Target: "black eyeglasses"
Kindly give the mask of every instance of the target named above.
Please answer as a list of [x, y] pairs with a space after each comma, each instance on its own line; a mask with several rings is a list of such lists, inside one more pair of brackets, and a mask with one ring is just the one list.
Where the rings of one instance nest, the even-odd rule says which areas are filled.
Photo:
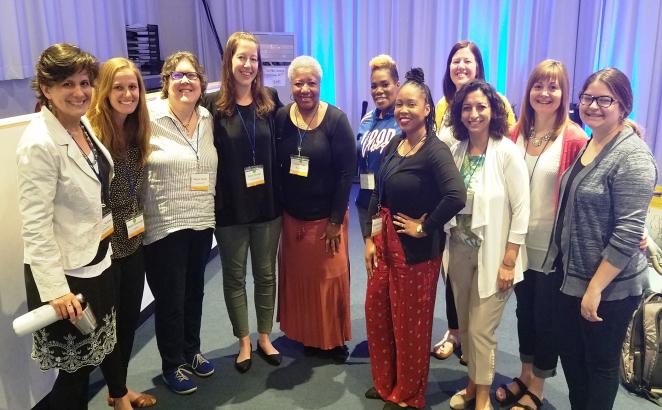
[[185, 75], [188, 80], [194, 81], [199, 79], [199, 74], [196, 72], [180, 72], [174, 71], [170, 73], [170, 78], [173, 80], [177, 81], [182, 80]]
[[579, 95], [579, 100], [581, 105], [590, 106], [596, 100], [598, 107], [606, 108], [610, 107], [613, 103], [617, 101], [617, 100], [610, 96], [593, 96], [589, 94], [584, 93]]

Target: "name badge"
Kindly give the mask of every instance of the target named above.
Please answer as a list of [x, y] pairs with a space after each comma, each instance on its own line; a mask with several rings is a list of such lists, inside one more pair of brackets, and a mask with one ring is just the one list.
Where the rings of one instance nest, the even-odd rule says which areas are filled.
[[370, 190], [374, 190], [375, 188], [375, 183], [374, 174], [370, 173], [366, 173], [368, 174], [360, 174], [360, 188], [363, 189]]
[[372, 218], [371, 223], [372, 221], [371, 232], [371, 236], [375, 236], [381, 233], [382, 229], [382, 218], [380, 217], [374, 217], [376, 218]]
[[108, 213], [103, 217], [102, 222], [102, 231], [101, 240], [104, 240], [114, 232], [114, 228], [112, 216], [112, 213]]
[[210, 177], [208, 173], [195, 173], [191, 175], [191, 190], [196, 191], [206, 191], [209, 189]]
[[307, 177], [309, 168], [309, 158], [304, 156], [295, 155], [291, 155], [291, 161], [290, 174], [296, 175], [304, 177]]
[[262, 165], [257, 165], [255, 166], [250, 166], [244, 168], [245, 174], [246, 186], [250, 188], [251, 187], [264, 184], [265, 183], [264, 170]]
[[128, 237], [130, 239], [144, 232], [144, 221], [142, 213], [138, 213], [132, 218], [126, 220], [126, 224]]

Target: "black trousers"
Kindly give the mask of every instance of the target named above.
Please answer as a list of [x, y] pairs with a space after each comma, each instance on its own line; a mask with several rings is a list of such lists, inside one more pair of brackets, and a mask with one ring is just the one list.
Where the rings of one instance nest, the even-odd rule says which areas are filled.
[[155, 329], [157, 344], [162, 360], [162, 368], [164, 372], [172, 371], [189, 360], [192, 356], [200, 351], [200, 334], [202, 307], [204, 292], [204, 274], [211, 247], [213, 228], [200, 231], [185, 229], [173, 233], [151, 244], [144, 246], [145, 262], [147, 280], [155, 299]]
[[524, 280], [516, 284], [515, 291], [517, 302], [516, 311], [520, 358], [523, 363], [533, 363], [533, 373], [538, 377], [543, 378], [553, 377], [556, 373], [558, 358], [558, 349], [554, 328], [558, 297], [562, 280], [562, 273], [554, 272], [547, 274], [533, 270], [526, 270], [524, 274]]
[[117, 341], [121, 355], [123, 365], [126, 372], [131, 355], [135, 333], [139, 318], [144, 288], [145, 273], [144, 254], [141, 246], [133, 253], [127, 256], [113, 260], [114, 270], [116, 318]]
[[559, 333], [556, 338], [559, 344], [560, 357], [569, 391], [569, 399], [573, 410], [605, 410], [612, 409], [619, 383], [620, 354], [628, 323], [640, 301], [641, 296], [633, 296], [614, 301], [601, 301], [598, 310], [598, 316], [602, 318], [603, 322], [589, 322], [582, 317], [580, 312], [581, 298], [559, 294]]
[[448, 329], [459, 329], [459, 323], [456, 309], [454, 296], [451, 282], [449, 277], [447, 274], [445, 286], [446, 312], [447, 321], [448, 325]]

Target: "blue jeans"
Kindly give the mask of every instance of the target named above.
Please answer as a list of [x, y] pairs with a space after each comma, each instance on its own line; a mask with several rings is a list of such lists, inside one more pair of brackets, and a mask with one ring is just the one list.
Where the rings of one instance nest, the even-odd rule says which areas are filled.
[[632, 296], [621, 300], [600, 302], [597, 315], [602, 318], [603, 322], [589, 322], [582, 317], [580, 312], [581, 298], [560, 294], [558, 299], [559, 331], [558, 338], [560, 356], [569, 390], [569, 399], [573, 410], [606, 410], [612, 408], [619, 384], [620, 354], [627, 327], [634, 311], [640, 302], [641, 296]]

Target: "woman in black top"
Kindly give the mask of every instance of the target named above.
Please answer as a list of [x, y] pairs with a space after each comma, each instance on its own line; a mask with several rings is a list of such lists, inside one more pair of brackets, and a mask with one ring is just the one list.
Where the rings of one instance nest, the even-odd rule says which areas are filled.
[[275, 148], [273, 116], [280, 103], [276, 91], [263, 86], [263, 74], [258, 40], [251, 33], [237, 32], [229, 37], [222, 63], [221, 90], [204, 97], [203, 103], [213, 115], [214, 131], [214, 142], [219, 158], [215, 204], [216, 212], [216, 235], [222, 263], [224, 296], [234, 335], [239, 339], [240, 350], [235, 362], [236, 369], [243, 374], [251, 367], [252, 348], [249, 333], [247, 300], [245, 284], [248, 249], [250, 248], [255, 290], [255, 304], [258, 332], [257, 351], [269, 364], [280, 365], [281, 357], [270, 341], [276, 292], [275, 261], [281, 227], [280, 209], [275, 196]]
[[289, 338], [302, 342], [310, 353], [316, 353], [320, 349], [330, 352], [334, 361], [345, 362], [348, 353], [344, 343], [351, 338], [349, 289], [348, 230], [347, 209], [350, 189], [356, 168], [355, 142], [352, 130], [345, 114], [337, 108], [320, 100], [321, 66], [310, 56], [300, 56], [293, 60], [288, 70], [294, 102], [280, 109], [276, 117], [278, 159], [282, 183], [283, 227], [279, 252], [279, 304], [278, 316], [282, 329]]
[[369, 349], [374, 386], [366, 392], [366, 397], [386, 400], [385, 408], [421, 408], [425, 406], [424, 395], [428, 377], [430, 344], [436, 289], [445, 237], [443, 226], [465, 205], [466, 191], [447, 145], [436, 138], [434, 123], [434, 107], [429, 88], [425, 85], [422, 70], [417, 68], [407, 73], [405, 84], [401, 87], [395, 102], [395, 117], [403, 133], [392, 140], [386, 148], [368, 212], [374, 216], [366, 228], [372, 235], [366, 238], [365, 257], [368, 279], [365, 307]]

